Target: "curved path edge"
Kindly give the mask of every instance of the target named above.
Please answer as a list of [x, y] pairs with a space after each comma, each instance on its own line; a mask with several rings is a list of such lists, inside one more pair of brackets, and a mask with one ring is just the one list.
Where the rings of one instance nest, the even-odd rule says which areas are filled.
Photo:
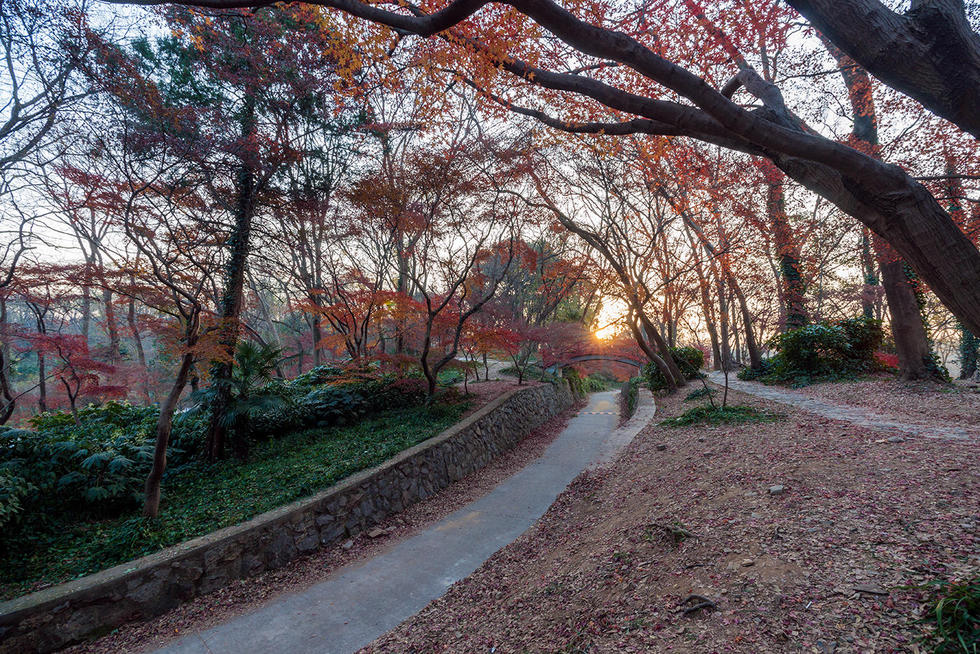
[[[941, 426], [895, 420], [877, 415], [872, 410], [857, 406], [840, 404], [783, 388], [768, 386], [759, 382], [740, 380], [731, 372], [728, 377], [728, 387], [733, 390], [792, 406], [823, 417], [852, 423], [859, 426], [934, 439], [949, 440], [978, 440], [978, 433], [952, 425]], [[708, 373], [709, 380], [721, 387], [725, 384], [724, 374], [718, 371]]]
[[588, 406], [578, 412], [542, 456], [496, 486], [493, 490], [419, 533], [397, 543], [371, 559], [343, 568], [330, 578], [301, 592], [280, 596], [260, 608], [212, 628], [186, 636], [157, 652], [161, 654], [236, 654], [278, 651], [293, 654], [347, 654], [358, 650], [394, 628], [445, 593], [452, 584], [472, 573], [496, 552], [515, 540], [539, 519], [572, 480], [591, 465], [608, 465], [650, 419], [655, 411], [651, 395], [642, 396], [635, 415], [619, 429], [616, 392], [593, 393]]

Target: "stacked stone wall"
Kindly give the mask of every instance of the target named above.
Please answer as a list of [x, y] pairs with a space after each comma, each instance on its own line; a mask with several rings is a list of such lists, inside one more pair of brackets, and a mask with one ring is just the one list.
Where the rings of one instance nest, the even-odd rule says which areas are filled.
[[313, 496], [260, 515], [251, 520], [166, 549], [152, 555], [70, 582], [0, 604], [0, 653], [50, 652], [69, 644], [97, 636], [127, 622], [156, 616], [187, 600], [225, 586], [235, 580], [280, 567], [299, 556], [365, 531], [392, 515], [486, 465], [497, 456], [511, 448], [541, 424], [573, 404], [573, 397], [566, 384], [545, 384], [509, 391], [446, 431], [403, 452], [379, 466], [361, 472]]

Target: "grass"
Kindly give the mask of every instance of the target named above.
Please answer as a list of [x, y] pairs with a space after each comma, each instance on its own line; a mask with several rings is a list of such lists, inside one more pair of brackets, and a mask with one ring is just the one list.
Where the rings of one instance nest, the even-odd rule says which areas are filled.
[[0, 564], [0, 598], [7, 599], [38, 588], [38, 584], [52, 584], [83, 576], [245, 520], [328, 487], [358, 471], [377, 465], [395, 454], [433, 436], [457, 422], [466, 408], [466, 403], [390, 410], [350, 426], [301, 431], [255, 446], [247, 462], [226, 461], [211, 465], [199, 464], [164, 484], [160, 516], [155, 519], [143, 518], [137, 513], [108, 520], [36, 523], [13, 538], [0, 538], [0, 550], [5, 551]]
[[692, 408], [678, 416], [664, 420], [659, 424], [670, 427], [680, 427], [703, 423], [712, 425], [753, 423], [764, 422], [772, 422], [781, 418], [782, 416], [742, 405], [735, 405], [723, 407], [714, 407], [706, 405]]
[[933, 625], [934, 629], [923, 641], [934, 654], [977, 654], [980, 650], [980, 576], [976, 578], [956, 583], [941, 583], [936, 597], [922, 620]]

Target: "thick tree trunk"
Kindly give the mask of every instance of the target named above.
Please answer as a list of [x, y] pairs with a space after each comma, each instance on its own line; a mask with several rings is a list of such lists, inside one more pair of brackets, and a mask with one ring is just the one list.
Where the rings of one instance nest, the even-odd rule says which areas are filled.
[[960, 363], [960, 371], [958, 376], [960, 380], [970, 379], [976, 374], [978, 367], [978, 359], [980, 359], [980, 339], [968, 330], [963, 325], [959, 325], [960, 333], [959, 355]]
[[[878, 237], [872, 237], [873, 245], [890, 311], [891, 328], [899, 360], [901, 374], [904, 379], [923, 379], [931, 376], [931, 349], [915, 291], [905, 272], [905, 263], [895, 251]], [[870, 76], [850, 58], [825, 41], [828, 51], [837, 60], [848, 94], [852, 110], [853, 124], [851, 137], [854, 145], [871, 156], [879, 159], [880, 153], [876, 113]], [[872, 279], [866, 270], [866, 283]], [[874, 270], [868, 261], [866, 269]]]
[[678, 388], [683, 387], [687, 385], [686, 375], [682, 372], [674, 359], [668, 344], [659, 332], [642, 311], [638, 311], [637, 314], [641, 324], [645, 335], [648, 340], [653, 342], [657, 349], [658, 353], [665, 363]]
[[906, 274], [904, 262], [883, 243], [879, 243], [877, 248], [880, 268], [885, 292], [891, 317], [891, 326], [900, 365], [902, 379], [924, 379], [930, 377], [929, 369], [930, 351], [927, 334], [924, 328], [915, 291]]
[[895, 13], [879, 0], [786, 0], [838, 47], [886, 84], [914, 98], [939, 115], [953, 122], [980, 139], [980, 40], [967, 19], [962, 0], [913, 0], [909, 11], [904, 14]]
[[761, 370], [762, 366], [762, 361], [761, 356], [752, 326], [752, 316], [748, 306], [746, 298], [739, 285], [735, 284], [733, 279], [732, 290], [738, 302], [742, 316], [742, 321], [744, 326], [746, 347], [748, 352], [750, 367], [754, 370]]
[[160, 413], [156, 428], [156, 436], [153, 460], [150, 472], [145, 483], [143, 515], [147, 517], [157, 517], [159, 512], [162, 478], [166, 469], [167, 457], [167, 452], [173, 421], [173, 417], [182, 392], [188, 380], [188, 376], [193, 365], [194, 355], [189, 352], [183, 355], [177, 375], [167, 397], [160, 407]]
[[664, 358], [659, 355], [648, 343], [639, 324], [633, 319], [628, 320], [632, 332], [637, 343], [653, 364], [657, 367], [667, 384], [669, 393], [676, 392], [678, 385], [673, 373]]

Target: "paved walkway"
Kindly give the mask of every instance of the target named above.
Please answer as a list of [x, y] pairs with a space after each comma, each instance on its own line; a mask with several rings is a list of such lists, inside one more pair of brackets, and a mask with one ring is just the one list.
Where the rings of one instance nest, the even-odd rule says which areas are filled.
[[[418, 534], [367, 561], [342, 568], [333, 577], [299, 593], [278, 597], [262, 608], [205, 631], [189, 635], [159, 651], [168, 654], [245, 654], [270, 652], [331, 654], [354, 652], [390, 630], [445, 593], [450, 585], [474, 572], [488, 558], [528, 529], [545, 512], [571, 480], [598, 458], [608, 458], [612, 440], [616, 450], [629, 442], [616, 429], [618, 416], [616, 391], [592, 394], [589, 405], [574, 418], [540, 458], [498, 485], [494, 490]], [[643, 419], [639, 413], [626, 427]]]
[[[978, 433], [952, 425], [932, 425], [894, 420], [877, 415], [870, 409], [856, 406], [839, 404], [783, 388], [765, 385], [759, 382], [739, 380], [734, 373], [730, 373], [728, 384], [731, 389], [793, 406], [826, 418], [849, 422], [859, 426], [883, 430], [900, 432], [904, 435], [911, 435], [944, 440], [976, 440]], [[709, 380], [724, 387], [724, 373], [715, 371], [708, 374]]]

